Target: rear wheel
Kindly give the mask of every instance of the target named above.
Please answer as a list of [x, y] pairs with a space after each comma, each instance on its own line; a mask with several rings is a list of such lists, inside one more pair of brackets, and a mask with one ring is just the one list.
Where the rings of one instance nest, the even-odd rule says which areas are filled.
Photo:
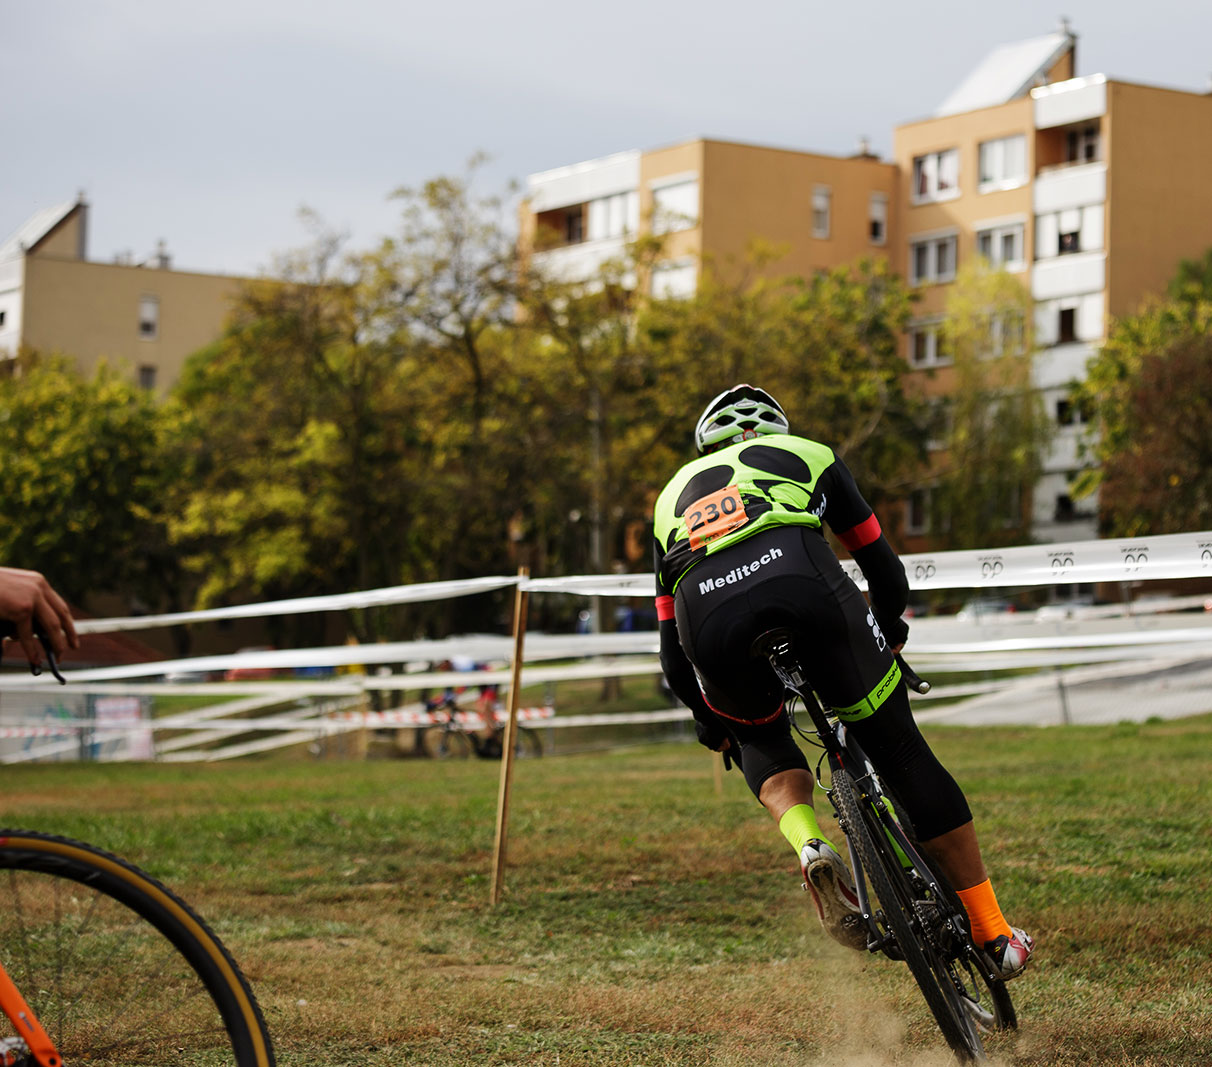
[[842, 829], [853, 844], [879, 904], [876, 921], [885, 937], [890, 935], [918, 985], [948, 1045], [962, 1061], [984, 1060], [984, 1049], [977, 1022], [953, 970], [952, 960], [959, 947], [954, 942], [947, 921], [951, 915], [951, 903], [945, 899], [935, 899], [914, 884], [911, 876], [906, 873], [890, 844], [878, 819], [849, 773], [844, 770], [833, 773], [832, 792]]
[[537, 731], [523, 727], [518, 727], [517, 736], [514, 746], [514, 753], [516, 758], [537, 758], [543, 756], [543, 749], [541, 737]]
[[262, 1015], [245, 978], [219, 939], [185, 903], [150, 876], [107, 852], [67, 839], [28, 831], [0, 830], [0, 948], [5, 969], [67, 1064], [125, 1065], [162, 1064], [273, 1067], [274, 1055]]

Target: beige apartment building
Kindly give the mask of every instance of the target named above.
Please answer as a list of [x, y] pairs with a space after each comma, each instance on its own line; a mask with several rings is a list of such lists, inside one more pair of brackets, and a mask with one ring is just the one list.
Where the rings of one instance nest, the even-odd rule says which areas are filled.
[[22, 346], [73, 356], [82, 372], [89, 375], [103, 358], [147, 389], [163, 392], [177, 381], [187, 356], [218, 339], [242, 278], [174, 271], [163, 248], [143, 263], [126, 262], [102, 263], [87, 259], [88, 206], [82, 198], [37, 212], [0, 247], [0, 358], [15, 354]]
[[[960, 264], [978, 256], [1021, 276], [1036, 306], [1034, 377], [1058, 433], [1030, 502], [1033, 535], [1040, 543], [1095, 537], [1097, 502], [1072, 498], [1071, 484], [1083, 461], [1078, 453], [1081, 415], [1068, 401], [1068, 384], [1082, 378], [1113, 317], [1134, 312], [1149, 295], [1162, 292], [1180, 259], [1202, 255], [1212, 242], [1212, 95], [1138, 85], [1097, 75], [1078, 76], [1076, 38], [1065, 23], [1057, 33], [995, 48], [928, 118], [896, 126], [891, 163], [862, 152], [848, 158], [706, 140], [646, 152], [632, 151], [532, 175], [521, 221], [523, 248], [537, 248], [536, 262], [564, 277], [586, 277], [605, 259], [618, 256], [629, 234], [669, 234], [666, 256], [648, 283], [656, 296], [692, 294], [705, 261], [722, 271], [741, 258], [753, 237], [788, 246], [787, 256], [767, 268], [773, 273], [810, 273], [869, 254], [885, 255], [922, 295], [904, 345], [909, 372], [926, 392], [945, 393], [950, 382], [939, 337], [947, 291]], [[902, 546], [926, 549], [926, 493], [905, 501]]]
[[665, 236], [665, 253], [648, 283], [656, 296], [693, 294], [706, 261], [723, 277], [741, 268], [755, 239], [784, 247], [787, 253], [766, 268], [773, 273], [811, 274], [868, 255], [886, 255], [894, 240], [892, 203], [897, 191], [896, 167], [864, 151], [852, 157], [838, 157], [721, 141], [701, 139], [650, 151], [631, 151], [531, 175], [520, 221], [521, 244], [541, 267], [562, 278], [590, 277], [602, 262], [620, 257], [627, 241], [645, 233]]
[[[946, 359], [937, 342], [946, 292], [959, 264], [977, 255], [1020, 275], [1036, 303], [1034, 380], [1056, 425], [1057, 436], [1032, 500], [1032, 534], [1043, 543], [1095, 536], [1095, 501], [1075, 501], [1070, 490], [1083, 459], [1078, 455], [1081, 415], [1068, 401], [1068, 384], [1085, 376], [1087, 364], [1106, 337], [1109, 319], [1135, 312], [1149, 295], [1162, 293], [1180, 259], [1201, 256], [1212, 243], [1212, 96], [1112, 80], [1101, 74], [1076, 77], [1076, 38], [1065, 26], [1059, 33], [995, 49], [929, 118], [895, 128], [893, 154], [900, 181], [897, 203], [903, 235], [895, 250], [894, 266], [921, 289], [922, 301], [906, 342], [906, 359], [917, 372], [934, 371], [929, 389], [947, 388]], [[907, 506], [906, 533], [924, 532], [924, 502], [920, 495]]]

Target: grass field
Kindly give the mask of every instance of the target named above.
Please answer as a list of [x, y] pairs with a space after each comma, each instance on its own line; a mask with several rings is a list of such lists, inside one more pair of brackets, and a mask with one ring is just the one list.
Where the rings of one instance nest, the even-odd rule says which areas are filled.
[[[823, 937], [800, 886], [793, 855], [733, 771], [717, 795], [710, 755], [691, 743], [521, 761], [516, 767], [505, 902], [488, 907], [498, 763], [310, 761], [295, 755], [213, 767], [84, 764], [5, 768], [2, 822], [85, 838], [145, 866], [196, 905], [242, 962], [266, 1011], [284, 1064], [391, 1065], [533, 1064], [542, 1065], [935, 1065], [950, 1062], [903, 965], [849, 953]], [[1037, 961], [1014, 989], [1023, 1030], [990, 1043], [995, 1063], [1019, 1065], [1204, 1065], [1212, 1062], [1212, 809], [1212, 717], [1100, 728], [930, 729], [929, 740], [968, 791], [1000, 897], [1011, 919], [1037, 935]]]

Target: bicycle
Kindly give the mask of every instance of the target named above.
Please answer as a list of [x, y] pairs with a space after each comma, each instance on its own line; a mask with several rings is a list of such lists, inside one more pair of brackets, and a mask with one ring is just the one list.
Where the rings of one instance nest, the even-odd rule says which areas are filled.
[[[274, 1067], [275, 1056], [264, 1018], [248, 982], [228, 950], [194, 910], [159, 881], [111, 853], [69, 838], [28, 830], [0, 829], [0, 883], [5, 889], [0, 915], [0, 1009], [13, 1031], [0, 1034], [0, 1064], [4, 1067], [70, 1067], [85, 1060], [94, 1065], [193, 1064]], [[49, 643], [43, 640], [51, 671], [63, 681]]]
[[[820, 761], [829, 765], [830, 781], [827, 793], [846, 839], [860, 907], [868, 936], [867, 950], [907, 964], [950, 1048], [962, 1062], [985, 1060], [982, 1035], [1017, 1029], [1017, 1017], [1005, 983], [987, 954], [973, 942], [963, 904], [934, 864], [919, 850], [911, 824], [880, 781], [879, 776], [857, 742], [813, 693], [795, 655], [793, 634], [784, 628], [765, 632], [752, 642], [753, 655], [766, 658], [788, 693], [788, 713], [799, 734], [825, 751]], [[921, 694], [930, 689], [897, 654], [897, 661], [908, 685]], [[812, 721], [815, 737], [800, 729], [791, 707], [797, 697]]]
[[[429, 702], [426, 709], [432, 714], [442, 716], [442, 721], [425, 729], [421, 738], [423, 751], [431, 758], [439, 759], [456, 758], [469, 758], [472, 754], [483, 759], [499, 759], [503, 756], [506, 724], [497, 717], [496, 700], [491, 698], [477, 702], [479, 709], [475, 712], [463, 711], [454, 694], [448, 694], [437, 700]], [[514, 749], [514, 758], [537, 758], [543, 755], [542, 741], [538, 732], [527, 728], [518, 723]]]

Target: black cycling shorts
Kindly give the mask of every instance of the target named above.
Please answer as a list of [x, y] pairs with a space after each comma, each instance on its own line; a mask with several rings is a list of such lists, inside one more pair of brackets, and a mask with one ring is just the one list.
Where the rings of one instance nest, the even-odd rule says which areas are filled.
[[756, 797], [765, 779], [783, 770], [808, 767], [791, 734], [789, 719], [782, 708], [783, 688], [764, 657], [752, 655], [753, 640], [769, 629], [786, 627], [794, 633], [796, 652], [813, 689], [848, 725], [886, 782], [900, 798], [923, 841], [960, 826], [972, 818], [961, 790], [933, 755], [912, 718], [906, 688], [895, 667], [893, 655], [860, 590], [847, 576], [820, 532], [810, 527], [786, 526], [762, 532], [707, 557], [682, 577], [674, 597], [679, 640], [697, 673], [705, 699], [736, 743], [746, 780]]

